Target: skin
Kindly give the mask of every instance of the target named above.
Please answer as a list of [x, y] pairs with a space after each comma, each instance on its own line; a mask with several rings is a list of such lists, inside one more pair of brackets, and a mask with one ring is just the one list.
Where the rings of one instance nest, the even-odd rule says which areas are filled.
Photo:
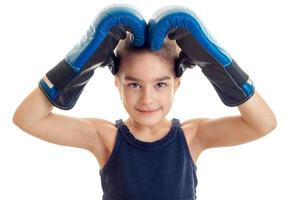
[[[137, 139], [150, 142], [162, 138], [170, 128], [171, 124], [165, 117], [172, 107], [173, 99], [180, 84], [180, 79], [176, 79], [172, 67], [173, 65], [152, 52], [145, 51], [126, 55], [122, 61], [120, 70], [115, 78], [115, 84], [120, 94], [124, 106], [129, 115], [128, 119], [124, 122]], [[114, 123], [103, 119], [95, 118], [78, 118], [54, 113], [52, 105], [38, 86], [26, 97], [16, 110], [13, 117], [13, 122], [24, 131], [36, 137], [49, 142], [61, 145], [81, 148], [89, 151], [94, 154], [99, 163], [100, 167], [103, 167], [110, 156], [115, 143], [116, 128]], [[221, 147], [237, 145], [249, 142], [262, 137], [269, 133], [276, 128], [277, 122], [274, 114], [268, 105], [256, 90], [252, 97], [246, 102], [241, 105], [236, 107], [240, 113], [239, 115], [229, 116], [213, 119], [207, 118], [197, 118], [188, 120], [181, 123], [189, 148], [192, 157], [195, 163], [200, 153], [209, 148]], [[156, 79], [164, 76], [170, 77], [169, 81], [154, 81]], [[140, 110], [157, 110], [158, 111], [151, 113], [144, 113]], [[140, 80], [125, 80], [126, 76], [130, 76]], [[163, 83], [167, 83], [166, 87]]]
[[[115, 77], [115, 84], [120, 94], [124, 107], [129, 115], [129, 118], [124, 123], [135, 133], [137, 138], [146, 138], [155, 137], [155, 134], [159, 135], [170, 127], [170, 122], [165, 117], [169, 112], [172, 106], [175, 94], [180, 84], [180, 78], [176, 78], [174, 73], [173, 64], [160, 56], [146, 51], [138, 53], [127, 53], [123, 59], [118, 73]], [[142, 112], [145, 111], [152, 111], [155, 110], [154, 112]], [[159, 79], [165, 77], [165, 79]]]

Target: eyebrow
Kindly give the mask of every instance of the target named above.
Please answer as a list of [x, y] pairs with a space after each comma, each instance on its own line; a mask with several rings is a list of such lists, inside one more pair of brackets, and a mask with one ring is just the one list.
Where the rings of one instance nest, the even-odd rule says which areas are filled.
[[[142, 80], [140, 80], [140, 79], [129, 76], [125, 76], [125, 80], [134, 81], [138, 82], [142, 82]], [[172, 78], [168, 76], [163, 76], [163, 77], [155, 79], [153, 80], [156, 81], [160, 81], [169, 80]]]

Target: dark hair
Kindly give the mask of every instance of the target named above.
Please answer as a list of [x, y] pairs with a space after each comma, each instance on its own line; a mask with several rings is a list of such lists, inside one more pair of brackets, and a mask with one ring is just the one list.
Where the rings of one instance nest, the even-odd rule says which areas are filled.
[[116, 53], [115, 51], [116, 56], [117, 64], [116, 63], [115, 76], [119, 70], [120, 65], [122, 61], [122, 58], [128, 53], [136, 53], [147, 52], [151, 52], [162, 58], [173, 66], [174, 66], [174, 72], [176, 75], [176, 70], [175, 68], [179, 53], [180, 49], [177, 45], [175, 41], [176, 40], [165, 39], [162, 48], [158, 51], [154, 52], [150, 50], [147, 46], [139, 47], [135, 47], [132, 45], [130, 37], [131, 37], [131, 34], [128, 34], [126, 38], [126, 39], [120, 41], [117, 47], [116, 48]]

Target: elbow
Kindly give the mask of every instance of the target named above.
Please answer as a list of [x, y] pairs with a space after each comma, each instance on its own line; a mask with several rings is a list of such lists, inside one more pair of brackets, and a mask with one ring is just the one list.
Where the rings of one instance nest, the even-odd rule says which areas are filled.
[[19, 122], [20, 121], [18, 116], [16, 112], [13, 114], [12, 122], [16, 125], [18, 126]]
[[276, 130], [277, 124], [277, 120], [275, 115], [271, 110], [271, 114], [267, 117], [269, 120], [266, 120], [266, 125], [267, 123], [266, 127], [267, 125], [267, 130], [265, 131], [266, 133], [264, 134], [267, 134], [274, 130], [275, 128]]
[[266, 122], [264, 127], [261, 127], [261, 130], [260, 128], [259, 132], [261, 135], [265, 135], [271, 132], [275, 129], [276, 129], [277, 125], [277, 122], [275, 118], [273, 119], [268, 122]]
[[275, 115], [273, 115], [272, 120], [269, 122], [270, 126], [269, 124], [270, 127], [268, 131], [269, 132], [273, 131], [277, 126], [277, 121]]
[[12, 121], [16, 126], [23, 130], [27, 129], [28, 125], [27, 119], [26, 121], [24, 117], [25, 116], [23, 116], [16, 111], [13, 116]]
[[24, 119], [23, 121], [19, 114], [16, 112], [15, 112], [13, 116], [12, 121], [14, 124], [20, 128], [23, 126], [24, 126]]
[[277, 124], [276, 120], [275, 122], [273, 122], [265, 132], [265, 134], [267, 134], [271, 132], [275, 129], [276, 129], [277, 125]]
[[277, 126], [277, 121], [275, 117], [274, 118], [272, 125], [274, 126], [272, 126], [272, 130], [274, 130]]

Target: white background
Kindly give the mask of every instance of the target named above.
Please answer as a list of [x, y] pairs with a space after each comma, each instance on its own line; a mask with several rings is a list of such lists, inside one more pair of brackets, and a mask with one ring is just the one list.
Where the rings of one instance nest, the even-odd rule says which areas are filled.
[[[77, 148], [56, 145], [43, 141], [25, 133], [12, 123], [13, 113], [22, 100], [36, 87], [39, 80], [44, 74], [61, 60], [85, 32], [91, 21], [100, 10], [113, 3], [129, 3], [138, 8], [147, 21], [158, 8], [167, 5], [183, 5], [193, 9], [202, 20], [213, 37], [239, 64], [251, 77], [258, 91], [276, 114], [278, 126], [273, 132], [258, 140], [238, 146], [210, 149], [204, 152], [197, 161], [198, 171], [198, 180], [197, 195], [198, 199], [208, 200], [231, 199], [229, 200], [278, 199], [296, 200], [300, 199], [299, 188], [300, 183], [299, 144], [299, 74], [299, 22], [300, 12], [295, 0], [263, 0], [242, 1], [238, 0], [164, 1], [143, 1], [57, 0], [45, 1], [31, 0], [23, 1], [12, 0], [7, 2], [1, 1], [0, 10], [1, 31], [0, 44], [1, 67], [0, 130], [0, 199], [30, 199], [34, 200], [45, 199], [85, 199], [92, 200], [101, 199], [102, 193], [98, 163], [91, 153]], [[185, 72], [172, 109], [167, 118], [176, 117], [182, 121], [197, 117], [209, 117], [214, 118], [239, 114], [238, 109], [227, 107], [222, 103], [214, 90], [199, 68]], [[67, 112], [55, 108], [52, 112], [78, 117], [97, 117], [113, 121], [117, 119], [127, 117], [113, 83], [113, 77], [107, 68], [96, 70], [95, 74], [88, 84], [74, 108]]]

